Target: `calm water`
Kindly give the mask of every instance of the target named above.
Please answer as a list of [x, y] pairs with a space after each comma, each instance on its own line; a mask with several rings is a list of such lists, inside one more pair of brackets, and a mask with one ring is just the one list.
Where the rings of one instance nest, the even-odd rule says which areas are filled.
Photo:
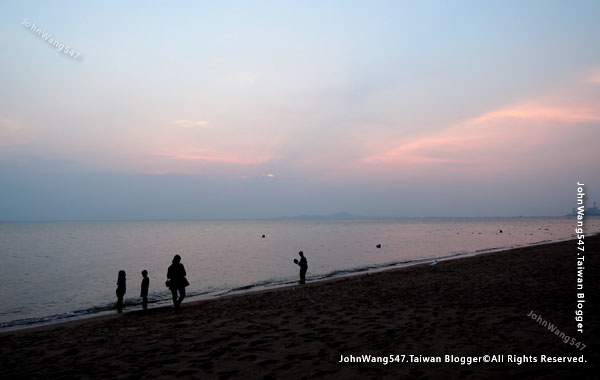
[[[291, 283], [297, 279], [298, 267], [292, 262], [300, 249], [305, 252], [309, 263], [308, 280], [312, 280], [460, 254], [467, 254], [567, 239], [573, 236], [575, 219], [564, 218], [472, 218], [438, 219], [222, 221], [166, 222], [61, 222], [39, 223], [0, 223], [0, 275], [3, 281], [1, 289], [0, 322], [2, 327], [110, 310], [114, 306], [117, 272], [122, 269], [127, 273], [126, 310], [139, 309], [140, 272], [147, 268], [150, 278], [150, 299], [155, 305], [168, 301], [170, 293], [164, 285], [167, 268], [174, 254], [180, 254], [187, 271], [190, 284], [188, 295], [199, 297], [211, 297], [232, 291]], [[587, 219], [587, 234], [598, 232], [600, 224], [599, 220]]]

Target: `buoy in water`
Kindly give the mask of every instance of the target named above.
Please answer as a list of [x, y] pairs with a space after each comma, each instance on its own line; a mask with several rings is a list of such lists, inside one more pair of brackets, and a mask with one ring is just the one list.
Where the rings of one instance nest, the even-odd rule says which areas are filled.
[[262, 234], [262, 238], [265, 238], [265, 234]]
[[377, 244], [376, 247], [377, 248], [381, 248], [382, 245], [381, 244]]

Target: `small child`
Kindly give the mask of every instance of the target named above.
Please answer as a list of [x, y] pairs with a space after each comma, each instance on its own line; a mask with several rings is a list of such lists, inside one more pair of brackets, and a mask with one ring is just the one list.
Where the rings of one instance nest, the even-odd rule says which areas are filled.
[[116, 293], [118, 301], [117, 302], [117, 311], [118, 313], [122, 313], [123, 305], [123, 298], [126, 292], [126, 274], [124, 270], [120, 270], [118, 273], [118, 277]]
[[141, 290], [140, 297], [142, 297], [143, 301], [142, 305], [144, 310], [148, 309], [147, 308], [148, 299], [147, 296], [148, 296], [149, 282], [148, 274], [147, 270], [143, 270], [141, 273], [143, 277], [143, 279], [141, 285]]

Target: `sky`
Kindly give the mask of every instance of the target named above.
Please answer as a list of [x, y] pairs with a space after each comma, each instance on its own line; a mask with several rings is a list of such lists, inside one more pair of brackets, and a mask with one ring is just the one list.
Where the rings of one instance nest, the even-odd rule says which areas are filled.
[[0, 220], [105, 220], [267, 218], [305, 214], [325, 215], [340, 212], [376, 217], [550, 216], [567, 214], [576, 205], [577, 181], [585, 183], [586, 202], [600, 201], [600, 30], [598, 1], [409, 1], [167, 1], [88, 2], [2, 1], [0, 9]]

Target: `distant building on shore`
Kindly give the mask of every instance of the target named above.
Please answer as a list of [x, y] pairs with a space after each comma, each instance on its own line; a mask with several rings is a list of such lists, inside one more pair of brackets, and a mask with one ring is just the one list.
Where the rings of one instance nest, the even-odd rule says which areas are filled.
[[[597, 205], [596, 201], [593, 202], [593, 207], [587, 207], [585, 210], [584, 216], [600, 216], [600, 210]], [[577, 208], [573, 208], [571, 213], [566, 215], [567, 216], [576, 216], [577, 214]]]

